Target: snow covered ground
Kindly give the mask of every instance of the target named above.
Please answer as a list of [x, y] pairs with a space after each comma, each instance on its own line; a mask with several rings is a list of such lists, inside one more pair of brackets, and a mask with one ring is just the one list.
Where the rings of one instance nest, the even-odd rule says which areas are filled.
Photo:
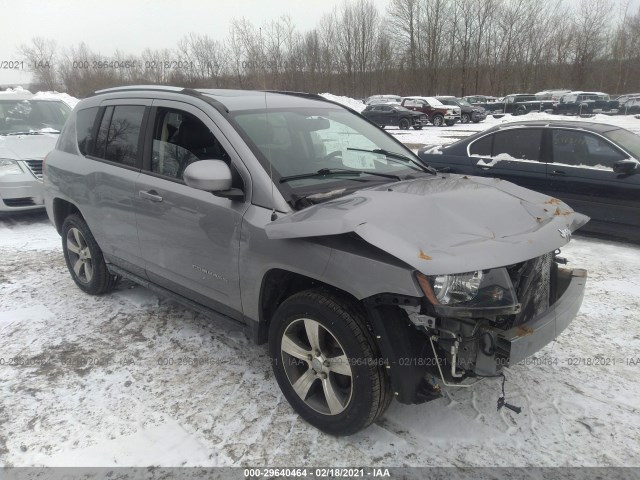
[[[589, 280], [583, 308], [567, 330], [534, 358], [507, 371], [507, 401], [523, 408], [522, 414], [495, 410], [501, 381], [489, 378], [469, 389], [450, 389], [442, 400], [411, 407], [394, 402], [380, 421], [350, 438], [333, 438], [303, 423], [283, 398], [272, 374], [266, 346], [253, 346], [239, 329], [206, 318], [128, 282], [122, 282], [114, 293], [98, 297], [86, 295], [71, 280], [63, 259], [59, 236], [43, 213], [0, 218], [0, 465], [99, 466], [357, 466], [640, 466], [640, 246], [577, 237], [563, 251], [571, 266], [589, 269]], [[488, 122], [407, 132], [391, 131], [403, 141], [412, 144], [446, 143], [499, 121], [492, 118]], [[640, 120], [630, 117], [606, 117], [606, 122], [623, 122], [640, 133]]]

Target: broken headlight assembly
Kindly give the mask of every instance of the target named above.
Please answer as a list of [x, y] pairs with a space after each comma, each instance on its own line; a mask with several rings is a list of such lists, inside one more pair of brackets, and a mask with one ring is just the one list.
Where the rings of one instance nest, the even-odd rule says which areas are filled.
[[487, 270], [447, 275], [427, 276], [417, 271], [416, 275], [417, 281], [437, 316], [470, 317], [479, 317], [517, 313], [520, 308], [512, 282], [505, 267]]

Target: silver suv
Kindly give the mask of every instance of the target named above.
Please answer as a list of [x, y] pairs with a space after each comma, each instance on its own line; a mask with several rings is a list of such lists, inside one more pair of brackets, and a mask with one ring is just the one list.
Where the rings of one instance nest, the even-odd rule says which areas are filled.
[[256, 344], [268, 342], [275, 376], [290, 405], [309, 423], [331, 434], [351, 434], [369, 425], [385, 411], [392, 398], [410, 405], [440, 398], [442, 387], [469, 383], [482, 376], [494, 376], [542, 348], [565, 329], [581, 306], [587, 272], [562, 268], [558, 248], [569, 242], [572, 232], [588, 220], [558, 200], [500, 180], [435, 173], [402, 144], [357, 113], [317, 96], [297, 93], [183, 89], [168, 87], [124, 87], [97, 92], [77, 105], [46, 164], [45, 196], [48, 215], [61, 235], [64, 256], [72, 277], [81, 290], [98, 295], [111, 290], [122, 276], [202, 312], [242, 324]]
[[0, 97], [0, 213], [10, 213], [44, 208], [42, 181], [42, 165], [45, 155], [54, 148], [60, 131], [72, 110], [64, 102], [51, 99], [41, 99], [29, 93], [3, 93]]

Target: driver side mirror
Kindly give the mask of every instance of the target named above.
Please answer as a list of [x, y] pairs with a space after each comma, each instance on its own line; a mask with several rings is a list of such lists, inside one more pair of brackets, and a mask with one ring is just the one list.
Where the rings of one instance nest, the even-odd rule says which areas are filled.
[[244, 192], [240, 189], [232, 188], [232, 176], [231, 169], [224, 160], [200, 160], [188, 165], [184, 171], [183, 176], [186, 184], [191, 187], [196, 189], [210, 192], [215, 195], [220, 197], [232, 199], [244, 199]]
[[633, 174], [637, 169], [640, 162], [634, 159], [626, 159], [615, 162], [613, 166], [613, 172], [620, 174]]

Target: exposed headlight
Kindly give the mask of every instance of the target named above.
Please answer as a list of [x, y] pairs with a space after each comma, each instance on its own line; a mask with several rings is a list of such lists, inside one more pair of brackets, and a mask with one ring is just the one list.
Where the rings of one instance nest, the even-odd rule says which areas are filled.
[[472, 299], [477, 295], [483, 274], [481, 271], [472, 272], [454, 275], [448, 275], [436, 276], [433, 280], [433, 287], [434, 293], [439, 303], [448, 305], [468, 301]]
[[[498, 268], [489, 270], [471, 272], [449, 275], [441, 275], [429, 277], [417, 272], [417, 280], [426, 297], [433, 306], [436, 312], [443, 315], [476, 316], [476, 315], [505, 313], [518, 307], [517, 297], [511, 280], [505, 268]], [[467, 313], [461, 313], [464, 309]]]
[[0, 176], [22, 174], [23, 172], [19, 164], [14, 160], [4, 159], [0, 159]]

